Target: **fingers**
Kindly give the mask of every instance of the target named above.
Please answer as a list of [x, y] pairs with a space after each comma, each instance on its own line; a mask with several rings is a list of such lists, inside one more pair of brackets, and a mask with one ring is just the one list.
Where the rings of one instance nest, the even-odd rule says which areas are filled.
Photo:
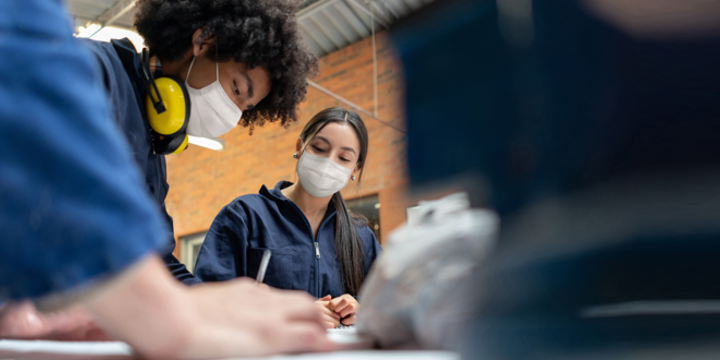
[[336, 350], [337, 345], [328, 339], [327, 332], [323, 329], [319, 329], [305, 324], [299, 323], [289, 325], [284, 328], [283, 335], [277, 338], [278, 342], [277, 344], [282, 353], [310, 352], [324, 352]]
[[327, 295], [323, 297], [317, 300], [316, 299], [316, 304], [322, 304], [322, 306], [327, 307], [328, 305], [329, 300], [333, 299], [332, 298], [331, 295]]
[[[268, 312], [273, 312], [283, 317], [286, 321], [299, 322], [308, 322], [313, 324], [317, 327], [323, 329], [327, 326], [326, 322], [331, 321], [339, 323], [340, 318], [339, 314], [334, 314], [321, 303], [312, 301], [312, 298], [304, 292], [296, 291], [273, 290], [264, 294], [259, 298], [263, 301], [258, 305], [259, 311]], [[338, 319], [328, 319], [336, 317]]]
[[[197, 309], [201, 313], [207, 313], [200, 316], [211, 318], [216, 316], [221, 309], [251, 309], [254, 313], [267, 315], [268, 314], [279, 317], [278, 321], [301, 321], [315, 323], [318, 328], [324, 328], [323, 318], [319, 309], [315, 304], [314, 298], [302, 291], [292, 291], [273, 289], [264, 289], [258, 286], [251, 280], [240, 278], [232, 281], [213, 283], [207, 283], [203, 286], [192, 287], [188, 289], [198, 301], [208, 304]], [[225, 315], [217, 319], [231, 326], [241, 320], [238, 315], [234, 317], [231, 312], [224, 310]]]
[[334, 319], [339, 321], [341, 318], [341, 316], [335, 312], [325, 307], [324, 306], [321, 310], [322, 314], [330, 317]]
[[341, 320], [341, 324], [344, 325], [354, 325], [356, 321], [356, 315], [354, 314], [350, 316]]
[[325, 328], [333, 328], [338, 326], [340, 322], [340, 315], [331, 310], [324, 306], [319, 306], [322, 314], [322, 322]]
[[323, 325], [325, 329], [332, 329], [338, 327], [340, 324], [340, 320], [329, 320], [332, 318], [327, 318], [328, 320], [323, 322]]
[[239, 278], [225, 282], [206, 283], [201, 287], [194, 287], [193, 290], [207, 292], [218, 292], [227, 293], [229, 290], [234, 296], [226, 299], [230, 303], [237, 303], [237, 301], [241, 301], [245, 303], [255, 303], [259, 305], [263, 305], [272, 306], [295, 301], [306, 301], [314, 299], [310, 295], [303, 291], [282, 290], [272, 288], [265, 284], [257, 284], [249, 278]]
[[323, 310], [324, 306], [320, 306], [314, 303], [301, 300], [295, 303], [287, 303], [279, 310], [275, 308], [262, 308], [266, 311], [280, 311], [289, 321], [301, 321], [312, 322], [318, 324], [324, 322]]
[[[188, 291], [202, 291], [195, 294], [193, 298], [199, 305], [192, 307], [201, 313], [197, 320], [202, 323], [203, 330], [197, 331], [204, 338], [196, 343], [198, 347], [205, 350], [210, 349], [213, 356], [198, 352], [203, 357], [212, 357], [223, 358], [241, 355], [246, 356], [264, 356], [282, 353], [313, 351], [329, 351], [334, 349], [334, 344], [327, 339], [327, 328], [336, 327], [340, 320], [339, 314], [332, 312], [321, 302], [317, 302], [306, 293], [275, 290], [262, 290], [254, 284], [249, 285], [245, 282], [238, 282], [231, 285], [219, 286], [211, 285], [198, 290], [189, 287]], [[250, 290], [245, 294], [237, 289]]]
[[[331, 300], [330, 301], [330, 302], [335, 310], [338, 311], [343, 307], [352, 302], [356, 302], [356, 301], [351, 295], [347, 294], [344, 294], [340, 296]], [[341, 307], [336, 309], [335, 308], [335, 307]]]
[[[261, 288], [253, 283], [241, 279], [237, 281], [205, 285], [201, 288], [193, 287], [188, 290], [196, 293], [194, 298], [203, 305], [193, 307], [200, 312], [201, 321], [207, 322], [211, 332], [204, 331], [204, 336], [217, 337], [227, 332], [228, 338], [248, 338], [249, 342], [241, 346], [242, 353], [249, 355], [270, 355], [280, 353], [308, 351], [328, 351], [334, 349], [335, 344], [327, 339], [326, 329], [337, 327], [340, 323], [341, 315], [329, 309], [327, 305], [332, 296], [315, 299], [304, 292]], [[233, 335], [234, 331], [245, 335]], [[249, 340], [248, 335], [256, 340]]]
[[334, 299], [338, 301], [335, 302], [331, 301], [329, 305], [330, 308], [336, 312], [340, 314], [350, 305], [349, 301], [346, 299]]
[[348, 301], [343, 297], [337, 297], [337, 298], [330, 300], [328, 304], [328, 307], [333, 310], [337, 312], [341, 311], [346, 305], [347, 307]]
[[255, 286], [262, 290], [267, 291], [271, 290], [270, 289], [270, 288], [267, 284], [261, 283], [256, 283]]
[[28, 338], [41, 337], [50, 332], [46, 327], [34, 307], [30, 301], [25, 300], [19, 303], [15, 303], [4, 306], [3, 310], [0, 314], [0, 337], [13, 338]]
[[341, 318], [345, 318], [351, 315], [357, 314], [358, 304], [356, 303], [353, 304], [350, 304], [342, 310], [339, 314]]
[[80, 341], [85, 339], [90, 334], [92, 338], [104, 335], [91, 319], [87, 313], [78, 308], [72, 308], [61, 311], [45, 313], [38, 312], [30, 301], [26, 301], [4, 305], [0, 313], [0, 338], [36, 339], [59, 340], [69, 340]]
[[341, 296], [332, 300], [328, 303], [328, 307], [337, 313], [343, 318], [355, 313], [359, 306], [358, 302], [351, 295], [345, 294]]

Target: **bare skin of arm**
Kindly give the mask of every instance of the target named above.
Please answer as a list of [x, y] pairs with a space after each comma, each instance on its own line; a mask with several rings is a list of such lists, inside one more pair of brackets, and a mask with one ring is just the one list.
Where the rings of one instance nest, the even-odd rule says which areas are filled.
[[[244, 356], [264, 356], [273, 354], [333, 350], [336, 346], [327, 339], [321, 312], [308, 295], [300, 292], [274, 290], [255, 286], [253, 281], [243, 279], [192, 287], [187, 287], [174, 280], [158, 257], [152, 256], [139, 261], [119, 275], [78, 298], [71, 306], [54, 316], [64, 316], [66, 329], [54, 329], [56, 334], [62, 334], [64, 330], [88, 327], [87, 322], [96, 324], [110, 338], [127, 342], [143, 357], [158, 359], [168, 358], [183, 359], [218, 358]], [[0, 320], [0, 331], [14, 328], [16, 335], [23, 330], [10, 326], [7, 315]], [[63, 321], [53, 318], [49, 325], [64, 325]]]

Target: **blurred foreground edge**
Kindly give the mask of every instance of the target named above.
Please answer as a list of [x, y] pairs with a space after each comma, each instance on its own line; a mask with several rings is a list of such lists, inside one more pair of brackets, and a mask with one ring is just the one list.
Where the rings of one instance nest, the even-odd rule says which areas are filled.
[[[690, 33], [662, 28], [663, 22], [637, 18], [654, 26], [660, 36], [641, 36], [623, 14], [627, 7], [612, 8], [623, 24], [590, 11], [599, 8], [581, 2], [552, 0], [444, 0], [402, 21], [391, 30], [405, 70], [407, 89], [408, 159], [412, 187], [421, 189], [456, 179], [477, 179], [466, 183], [474, 206], [491, 207], [499, 213], [502, 223], [498, 244], [488, 269], [477, 274], [482, 298], [463, 350], [466, 359], [682, 358], [688, 359], [720, 356], [720, 204], [720, 33], [713, 25]], [[673, 5], [673, 1], [662, 1], [657, 6]], [[708, 2], [708, 13], [717, 7]], [[648, 11], [648, 16], [665, 13]]]

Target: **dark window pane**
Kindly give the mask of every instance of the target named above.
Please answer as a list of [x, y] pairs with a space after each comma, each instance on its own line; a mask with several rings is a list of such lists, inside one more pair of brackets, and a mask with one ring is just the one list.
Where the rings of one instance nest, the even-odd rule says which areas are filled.
[[196, 263], [197, 257], [202, 246], [202, 243], [197, 243], [199, 244], [194, 244], [192, 247], [192, 255], [191, 253], [192, 259], [192, 266], [193, 270]]
[[364, 216], [367, 220], [368, 225], [375, 235], [378, 241], [381, 242], [380, 229], [380, 221], [379, 212], [380, 206], [378, 196], [379, 195], [375, 194], [373, 195], [365, 196], [363, 197], [346, 201], [346, 205], [351, 212]]

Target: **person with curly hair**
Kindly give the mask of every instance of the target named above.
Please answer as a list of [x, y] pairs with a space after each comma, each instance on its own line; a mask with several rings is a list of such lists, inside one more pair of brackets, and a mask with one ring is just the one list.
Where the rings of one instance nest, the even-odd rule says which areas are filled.
[[[284, 125], [297, 119], [297, 106], [306, 96], [307, 77], [317, 73], [318, 60], [304, 45], [295, 19], [295, 3], [278, 0], [138, 0], [135, 26], [149, 48], [154, 77], [174, 77], [184, 81], [189, 96], [190, 112], [186, 131], [189, 135], [217, 137], [229, 131], [239, 123], [251, 130], [266, 122], [277, 122]], [[156, 147], [156, 139], [149, 123], [145, 102], [147, 87], [142, 76], [144, 62], [129, 39], [112, 40], [110, 44], [79, 38], [78, 56], [92, 54], [91, 61], [82, 62], [103, 94], [90, 94], [95, 100], [99, 96], [109, 103], [111, 128], [116, 128], [126, 144], [144, 182], [147, 193], [159, 210], [165, 226], [156, 228], [164, 244], [156, 250], [174, 277], [188, 285], [201, 283], [172, 255], [175, 246], [172, 223], [164, 204], [168, 189], [165, 157]], [[75, 340], [107, 338], [92, 320], [97, 318], [77, 309], [50, 317], [37, 312], [32, 304], [20, 302], [0, 305], [0, 337], [27, 338], [57, 338]], [[215, 286], [190, 287], [194, 293], [235, 293], [232, 298], [235, 305], [248, 302], [248, 309], [229, 313], [225, 306], [208, 306], [203, 317], [232, 322], [243, 318], [258, 301], [269, 305], [279, 298], [296, 296], [263, 294], [244, 286], [234, 285], [231, 290], [221, 290]], [[237, 347], [219, 349], [214, 353], [204, 352], [201, 356], [262, 354], [323, 348], [319, 344], [303, 345], [294, 341], [238, 352]], [[290, 300], [299, 304], [295, 309], [272, 311], [277, 320], [266, 333], [276, 332], [273, 326], [280, 326], [294, 316], [312, 323], [318, 322], [320, 314], [316, 311], [309, 311], [302, 301]], [[181, 284], [166, 284], [152, 291], [156, 294], [167, 290], [166, 298], [188, 299], [180, 295], [174, 297], [169, 294], [183, 292]], [[86, 249], [89, 255], [98, 261], [116, 261], [117, 254]], [[136, 266], [148, 278], [153, 260]], [[172, 312], [172, 309], [148, 308], [147, 312]], [[131, 305], [118, 300], [114, 306], [119, 308]], [[183, 321], [159, 324], [167, 328]], [[173, 279], [163, 273], [154, 277]], [[148, 348], [156, 349], [158, 344], [146, 344]], [[271, 320], [261, 310], [263, 320]], [[163, 331], [148, 326], [147, 331]], [[248, 340], [256, 335], [250, 330]], [[134, 319], [144, 316], [138, 311]], [[125, 151], [124, 144], [117, 151]], [[128, 228], [138, 224], [127, 223]], [[126, 319], [129, 327], [132, 319]], [[238, 334], [226, 334], [232, 338]], [[254, 323], [250, 318], [247, 325]]]
[[[193, 0], [138, 0], [135, 26], [152, 53], [159, 58], [163, 66], [163, 75], [175, 75], [185, 80], [192, 65], [192, 71], [187, 83], [192, 87], [201, 87], [215, 80], [215, 64], [219, 64], [221, 76], [220, 83], [232, 99], [232, 92], [239, 91], [239, 97], [235, 102], [243, 111], [241, 123], [252, 130], [254, 126], [268, 122], [279, 121], [283, 125], [297, 120], [297, 106], [306, 96], [307, 78], [318, 71], [318, 59], [304, 44], [295, 17], [296, 1], [276, 0]], [[265, 97], [248, 98], [242, 77], [238, 79], [233, 78], [232, 72], [257, 76], [269, 84]], [[234, 86], [232, 80], [237, 80]]]
[[[295, 3], [282, 0], [137, 0], [135, 26], [149, 50], [150, 62], [155, 78], [161, 76], [174, 77], [185, 82], [190, 97], [190, 115], [186, 134], [204, 137], [216, 137], [228, 132], [240, 123], [250, 130], [267, 122], [278, 122], [283, 125], [297, 120], [297, 106], [306, 96], [307, 78], [318, 71], [318, 59], [304, 44], [295, 16]], [[101, 69], [105, 87], [115, 113], [115, 119], [125, 133], [151, 192], [172, 228], [172, 218], [167, 214], [164, 203], [168, 189], [164, 155], [158, 154], [153, 147], [152, 133], [148, 123], [144, 101], [147, 91], [140, 72], [141, 58], [128, 38], [107, 43], [85, 40], [86, 45], [96, 57]], [[175, 240], [171, 231], [167, 236], [167, 246], [161, 251], [166, 264], [177, 279], [189, 285], [200, 283], [174, 256]]]

